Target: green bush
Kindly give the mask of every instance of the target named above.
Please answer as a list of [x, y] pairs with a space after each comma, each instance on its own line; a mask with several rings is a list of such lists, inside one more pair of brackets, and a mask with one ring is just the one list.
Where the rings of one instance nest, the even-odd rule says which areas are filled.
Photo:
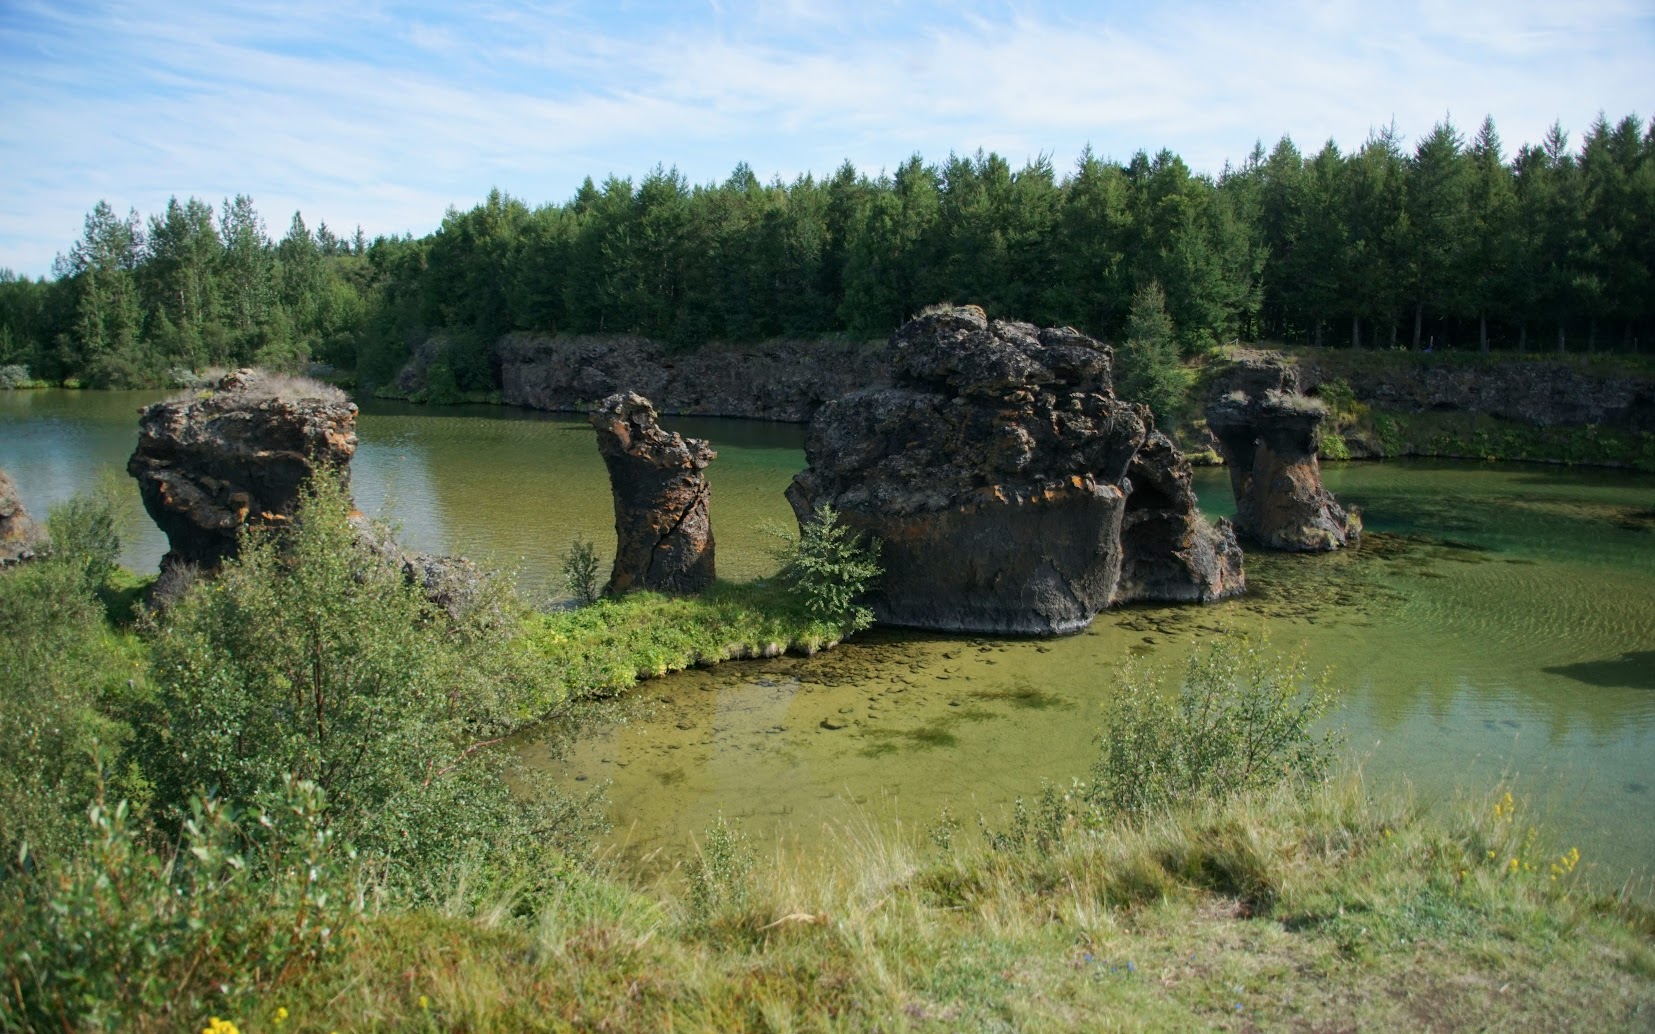
[[692, 925], [703, 928], [714, 924], [719, 917], [741, 912], [750, 903], [753, 856], [748, 837], [721, 817], [705, 831], [697, 854], [686, 863], [685, 872], [689, 887], [688, 903]]
[[[0, 754], [0, 851], [9, 859], [26, 843], [37, 856], [53, 856], [69, 849], [76, 815], [84, 811], [94, 789], [93, 754], [116, 749], [127, 735], [123, 724], [111, 716], [124, 711], [142, 676], [142, 653], [133, 639], [108, 628], [98, 593], [110, 593], [120, 547], [118, 533], [119, 485], [105, 479], [94, 491], [78, 495], [50, 510], [47, 521], [51, 545], [43, 559], [0, 574], [0, 742], [7, 746]], [[124, 791], [141, 794], [141, 781], [129, 768], [120, 779]]]
[[235, 1014], [253, 1005], [261, 988], [294, 978], [346, 936], [364, 908], [364, 875], [354, 855], [325, 823], [325, 794], [312, 783], [287, 779], [245, 814], [212, 799], [191, 798], [178, 841], [158, 851], [149, 846], [127, 803], [90, 805], [79, 828], [81, 847], [67, 860], [38, 860], [29, 851], [15, 856], [15, 868], [0, 884], [0, 959], [8, 976], [0, 988], [0, 1027], [9, 1030], [126, 1030], [141, 1021], [178, 1030], [199, 1030], [209, 1013]]
[[1164, 693], [1159, 679], [1132, 665], [1123, 669], [1120, 687], [1106, 712], [1101, 751], [1087, 792], [1090, 804], [1109, 813], [1141, 816], [1185, 804], [1222, 800], [1239, 793], [1291, 781], [1311, 782], [1322, 779], [1335, 752], [1335, 734], [1316, 735], [1315, 727], [1333, 702], [1324, 680], [1308, 681], [1303, 661], [1273, 654], [1263, 638], [1227, 635], [1193, 656], [1176, 696]]
[[883, 572], [879, 558], [880, 542], [875, 538], [867, 539], [839, 522], [839, 516], [831, 506], [822, 503], [801, 525], [799, 534], [777, 553], [782, 563], [779, 578], [812, 618], [837, 623], [847, 634], [870, 626], [873, 619], [872, 611], [857, 601], [874, 585]]
[[494, 858], [582, 844], [598, 822], [594, 810], [566, 798], [499, 744], [523, 691], [512, 680], [534, 681], [537, 673], [507, 641], [515, 621], [460, 628], [405, 580], [400, 568], [374, 553], [349, 524], [349, 500], [335, 481], [317, 479], [285, 534], [250, 535], [215, 580], [198, 583], [161, 617], [153, 632], [154, 697], [136, 725], [135, 757], [155, 785], [157, 801], [176, 823], [187, 801], [205, 789], [232, 806], [245, 807], [293, 777], [314, 782], [327, 793], [335, 826], [363, 851], [390, 860], [405, 873], [430, 872], [479, 849]]
[[140, 660], [129, 639], [118, 636], [106, 626], [104, 609], [87, 583], [83, 568], [71, 558], [53, 556], [0, 573], [0, 745], [0, 862], [15, 859], [24, 843], [40, 858], [68, 852], [76, 840], [77, 815], [83, 813], [96, 790], [92, 757], [101, 746], [113, 749], [123, 740], [124, 729], [104, 714], [104, 707], [123, 695], [140, 676]]
[[117, 569], [121, 545], [117, 528], [122, 508], [122, 486], [108, 478], [103, 478], [91, 492], [80, 493], [49, 511], [46, 523], [52, 555], [80, 572], [89, 588], [96, 590], [104, 586]]
[[563, 571], [566, 588], [573, 597], [583, 604], [593, 604], [601, 595], [599, 576], [599, 563], [593, 542], [582, 537], [577, 537], [564, 556]]

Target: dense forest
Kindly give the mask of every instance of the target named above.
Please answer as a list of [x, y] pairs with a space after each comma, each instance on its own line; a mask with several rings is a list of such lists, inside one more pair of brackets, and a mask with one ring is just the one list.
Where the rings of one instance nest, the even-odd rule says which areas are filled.
[[993, 314], [1077, 327], [1109, 339], [1126, 328], [1135, 294], [1157, 285], [1184, 351], [1238, 338], [1352, 347], [1635, 351], [1649, 342], [1655, 298], [1655, 122], [1598, 119], [1575, 150], [1560, 125], [1508, 158], [1491, 118], [1470, 138], [1444, 121], [1409, 150], [1393, 125], [1347, 153], [1331, 141], [1307, 155], [1285, 138], [1208, 178], [1166, 150], [1118, 164], [1085, 151], [1065, 177], [1044, 156], [1016, 171], [998, 154], [954, 155], [938, 166], [916, 156], [873, 179], [847, 163], [828, 178], [762, 183], [744, 163], [722, 184], [696, 186], [660, 166], [642, 179], [587, 180], [567, 203], [533, 208], [498, 189], [471, 211], [449, 210], [438, 230], [424, 237], [342, 238], [295, 215], [281, 240], [272, 240], [250, 197], [212, 206], [192, 197], [146, 219], [98, 204], [51, 279], [31, 280], [0, 270], [0, 366], [26, 367], [35, 378], [108, 386], [165, 383], [171, 370], [251, 362], [286, 369], [317, 361], [355, 374], [364, 388], [385, 384], [421, 342], [440, 341], [437, 368], [468, 391], [495, 386], [494, 342], [507, 331], [644, 334], [687, 349], [711, 342], [846, 335], [878, 339], [922, 306], [942, 300], [979, 302]]

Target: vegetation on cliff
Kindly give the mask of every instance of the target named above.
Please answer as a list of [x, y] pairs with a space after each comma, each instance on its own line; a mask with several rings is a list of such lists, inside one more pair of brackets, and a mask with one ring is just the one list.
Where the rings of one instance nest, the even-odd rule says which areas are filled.
[[534, 208], [499, 190], [423, 238], [345, 239], [296, 215], [277, 241], [245, 195], [217, 207], [192, 197], [146, 219], [97, 204], [50, 282], [0, 275], [0, 367], [27, 367], [33, 377], [108, 386], [162, 383], [173, 368], [324, 361], [373, 387], [386, 385], [417, 354], [432, 400], [484, 397], [499, 388], [497, 341], [508, 332], [640, 334], [680, 346], [839, 334], [879, 339], [921, 307], [946, 298], [981, 304], [993, 315], [1075, 327], [1100, 338], [1123, 335], [1137, 294], [1158, 283], [1184, 352], [1233, 339], [1383, 346], [1636, 351], [1652, 338], [1649, 254], [1655, 254], [1655, 130], [1633, 117], [1594, 123], [1575, 149], [1560, 126], [1508, 156], [1491, 120], [1469, 138], [1446, 120], [1408, 149], [1393, 126], [1346, 152], [1331, 141], [1309, 154], [1285, 138], [1208, 178], [1167, 150], [1115, 162], [1085, 152], [1064, 176], [1044, 156], [1016, 170], [998, 154], [954, 155], [937, 164], [916, 156], [873, 178], [847, 164], [828, 177], [762, 183], [744, 163], [722, 184], [689, 185], [675, 170], [584, 183], [569, 201]]

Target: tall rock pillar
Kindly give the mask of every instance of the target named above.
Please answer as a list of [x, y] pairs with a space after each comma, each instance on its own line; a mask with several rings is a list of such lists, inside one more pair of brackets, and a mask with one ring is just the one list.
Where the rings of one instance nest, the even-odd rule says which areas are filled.
[[1208, 424], [1218, 439], [1229, 470], [1237, 508], [1235, 524], [1239, 534], [1268, 548], [1290, 551], [1329, 551], [1356, 544], [1360, 526], [1322, 485], [1318, 455], [1320, 431], [1327, 411], [1321, 400], [1299, 394], [1296, 369], [1279, 353], [1243, 350], [1217, 378], [1207, 409]]
[[606, 591], [612, 595], [642, 588], [678, 594], [699, 592], [715, 579], [714, 539], [709, 512], [710, 490], [703, 471], [716, 456], [708, 442], [661, 430], [651, 401], [633, 392], [609, 395], [590, 417], [611, 480], [618, 551]]

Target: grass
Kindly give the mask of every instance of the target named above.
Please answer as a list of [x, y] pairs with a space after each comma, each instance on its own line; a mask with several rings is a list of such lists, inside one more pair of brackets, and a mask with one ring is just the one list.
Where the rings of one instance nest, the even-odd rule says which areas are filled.
[[516, 645], [539, 661], [546, 676], [530, 709], [545, 713], [562, 700], [618, 695], [640, 680], [728, 659], [778, 655], [789, 651], [810, 654], [836, 644], [844, 634], [839, 624], [811, 617], [778, 583], [717, 583], [697, 597], [673, 597], [651, 592], [637, 592], [577, 609], [529, 615]]
[[693, 904], [674, 877], [644, 888], [573, 871], [520, 917], [501, 907], [431, 908], [370, 916], [338, 950], [234, 1016], [242, 1031], [795, 1030], [1594, 1029], [1639, 1027], [1655, 1016], [1655, 915], [1624, 897], [1589, 892], [1565, 852], [1540, 852], [1517, 803], [1501, 793], [1428, 815], [1405, 790], [1373, 794], [1355, 774], [1301, 795], [1279, 789], [1130, 824], [1077, 822], [1071, 814], [1046, 837], [997, 850], [989, 837], [958, 838], [945, 849], [903, 830], [842, 829], [838, 850], [810, 856], [783, 851], [753, 867], [725, 862], [711, 870], [734, 884]]

